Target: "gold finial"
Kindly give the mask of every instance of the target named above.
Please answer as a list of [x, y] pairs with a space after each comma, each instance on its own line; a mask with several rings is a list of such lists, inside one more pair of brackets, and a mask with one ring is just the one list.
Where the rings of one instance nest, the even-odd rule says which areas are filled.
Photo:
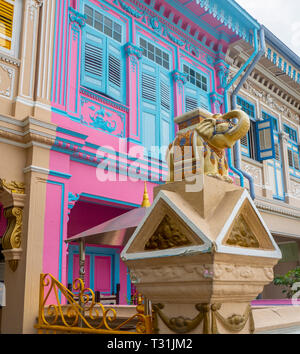
[[151, 205], [148, 194], [147, 190], [147, 186], [145, 181], [145, 186], [144, 190], [143, 201], [141, 205], [141, 207], [143, 207], [147, 208], [151, 206]]

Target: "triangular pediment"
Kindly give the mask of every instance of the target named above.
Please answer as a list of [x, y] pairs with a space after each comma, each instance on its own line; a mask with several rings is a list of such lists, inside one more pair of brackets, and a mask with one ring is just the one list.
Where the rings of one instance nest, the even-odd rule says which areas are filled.
[[204, 251], [205, 252], [211, 248], [211, 242], [204, 234], [191, 220], [188, 216], [188, 206], [183, 203], [173, 203], [170, 197], [173, 195], [178, 199], [178, 196], [170, 192], [161, 192], [157, 197], [147, 214], [132, 236], [122, 253], [123, 259], [130, 259], [133, 257], [146, 258], [159, 257], [163, 255], [174, 254], [185, 254]]
[[248, 192], [245, 191], [228, 219], [217, 239], [217, 251], [224, 253], [241, 253], [251, 255], [272, 256], [280, 258], [281, 254], [279, 249], [267, 227], [255, 205], [250, 197]]

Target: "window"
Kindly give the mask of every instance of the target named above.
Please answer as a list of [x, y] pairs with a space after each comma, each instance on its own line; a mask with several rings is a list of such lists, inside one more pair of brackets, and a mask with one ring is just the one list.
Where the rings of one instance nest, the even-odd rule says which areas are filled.
[[299, 152], [297, 152], [293, 150], [288, 149], [288, 161], [289, 167], [298, 171], [300, 171], [300, 167]]
[[84, 10], [87, 17], [87, 25], [83, 35], [82, 56], [82, 85], [86, 86], [92, 89], [121, 102], [124, 101], [124, 87], [123, 82], [126, 81], [122, 78], [125, 74], [121, 43], [123, 36], [123, 27], [115, 21], [103, 15], [89, 6], [85, 5]]
[[15, 56], [18, 56], [17, 49], [17, 36], [19, 33], [19, 27], [21, 22], [20, 17], [21, 12], [20, 9], [22, 2], [19, 0], [0, 0], [0, 48], [6, 52]]
[[237, 99], [237, 103], [245, 113], [247, 113], [250, 118], [250, 128], [248, 133], [242, 140], [241, 138], [242, 152], [243, 154], [251, 158], [256, 160], [257, 159], [256, 148], [256, 137], [255, 116], [255, 109], [254, 105], [253, 105], [239, 97]]
[[170, 66], [170, 63], [169, 54], [158, 47], [153, 45], [153, 44], [141, 38], [140, 39], [140, 46], [143, 50], [143, 55], [155, 63], [163, 67], [168, 70], [169, 70]]
[[285, 124], [283, 126], [284, 132], [288, 134], [289, 137], [287, 150], [288, 154], [288, 164], [290, 168], [290, 173], [293, 175], [297, 175], [295, 176], [300, 177], [300, 162], [299, 149], [297, 144], [298, 142], [297, 131], [294, 129]]
[[120, 43], [122, 42], [122, 26], [116, 22], [106, 16], [103, 15], [99, 12], [87, 5], [85, 5], [84, 10], [86, 17], [86, 23], [91, 26], [95, 28], [97, 30], [112, 38]]
[[273, 130], [276, 132], [278, 132], [278, 120], [276, 118], [265, 112], [262, 112], [262, 118], [263, 120], [270, 119], [272, 120], [273, 124]]
[[296, 143], [297, 143], [297, 134], [296, 130], [295, 130], [284, 124], [284, 132], [288, 134], [290, 139], [291, 140]]
[[147, 155], [164, 161], [165, 157], [164, 151], [159, 154], [159, 150], [154, 147], [163, 147], [167, 148], [172, 138], [172, 127], [171, 123], [172, 113], [171, 76], [169, 70], [170, 55], [163, 49], [141, 38], [140, 37], [139, 43], [144, 50], [141, 65], [140, 76], [141, 88], [140, 86], [141, 98], [141, 108], [143, 120], [142, 123], [143, 139], [145, 150]]
[[187, 76], [187, 82], [185, 86], [185, 111], [188, 112], [196, 109], [199, 107], [204, 109], [209, 110], [208, 89], [208, 78], [201, 73], [190, 66], [183, 64], [183, 71]]

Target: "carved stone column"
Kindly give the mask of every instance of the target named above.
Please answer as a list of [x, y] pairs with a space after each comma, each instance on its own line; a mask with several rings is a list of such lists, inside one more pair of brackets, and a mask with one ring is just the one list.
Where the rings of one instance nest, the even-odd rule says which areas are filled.
[[15, 272], [22, 254], [21, 243], [23, 212], [26, 197], [25, 192], [25, 185], [14, 181], [10, 183], [0, 179], [0, 200], [3, 205], [4, 209], [4, 216], [7, 220], [7, 227], [4, 235], [2, 241], [3, 253], [6, 261], [13, 272]]

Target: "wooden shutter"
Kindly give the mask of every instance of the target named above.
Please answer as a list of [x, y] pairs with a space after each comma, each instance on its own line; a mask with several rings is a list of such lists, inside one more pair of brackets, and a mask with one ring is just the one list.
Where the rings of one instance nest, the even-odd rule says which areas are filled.
[[101, 92], [105, 92], [105, 82], [104, 78], [105, 72], [105, 62], [104, 58], [105, 52], [105, 40], [103, 37], [94, 35], [87, 31], [85, 35], [85, 39], [83, 49], [83, 77], [82, 82], [84, 86], [88, 86], [90, 88]]
[[170, 111], [170, 102], [171, 98], [170, 93], [170, 85], [169, 85], [165, 82], [161, 81], [160, 84], [160, 88], [161, 106], [162, 108], [168, 111]]
[[156, 102], [157, 91], [156, 84], [156, 79], [154, 75], [151, 75], [147, 73], [143, 72], [142, 75], [142, 98], [148, 100], [152, 102]]
[[294, 168], [293, 159], [293, 153], [292, 151], [288, 149], [288, 161], [289, 167]]
[[257, 121], [256, 123], [256, 127], [257, 145], [258, 143], [257, 150], [257, 156], [259, 161], [261, 161], [275, 158], [275, 149], [274, 136], [272, 123], [273, 123], [271, 118], [269, 118], [262, 121]]
[[12, 40], [13, 32], [13, 25], [14, 9], [14, 5], [7, 2], [8, 1], [0, 0], [0, 46], [5, 48], [9, 50], [11, 49]]
[[121, 101], [122, 99], [122, 66], [121, 47], [113, 44], [108, 40], [107, 51], [108, 64], [107, 79], [107, 94], [116, 100]]
[[278, 143], [275, 143], [275, 158], [277, 161], [281, 161], [280, 152], [280, 148]]
[[294, 167], [296, 170], [300, 170], [300, 169], [299, 153], [297, 152], [293, 152], [294, 158]]

